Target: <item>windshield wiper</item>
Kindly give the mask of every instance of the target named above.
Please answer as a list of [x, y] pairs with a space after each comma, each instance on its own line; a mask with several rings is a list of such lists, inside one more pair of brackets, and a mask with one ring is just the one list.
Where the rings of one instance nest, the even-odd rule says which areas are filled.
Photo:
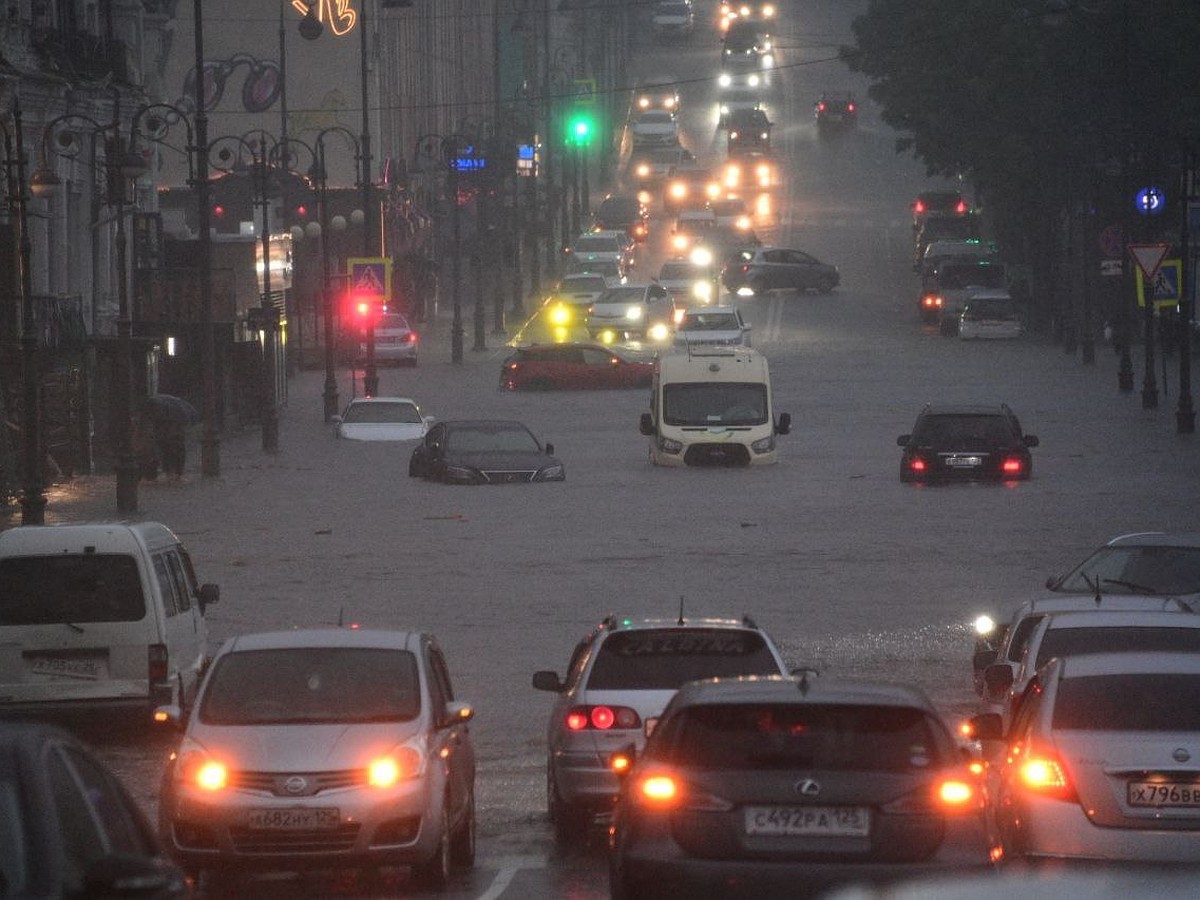
[[1155, 588], [1120, 579], [1107, 579], [1102, 579], [1103, 584], [1109, 584], [1128, 588], [1139, 593], [1154, 595], [1162, 595], [1165, 593]]

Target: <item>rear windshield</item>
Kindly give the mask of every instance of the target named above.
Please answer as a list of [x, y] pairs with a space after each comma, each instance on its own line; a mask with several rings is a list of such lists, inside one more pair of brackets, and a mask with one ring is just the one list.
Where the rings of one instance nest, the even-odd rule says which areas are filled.
[[598, 236], [594, 237], [578, 237], [572, 246], [572, 250], [576, 252], [594, 252], [598, 251], [602, 252], [619, 251], [619, 244], [616, 238], [608, 236]]
[[713, 677], [783, 674], [762, 635], [747, 630], [690, 628], [657, 630], [645, 629], [611, 634], [601, 645], [588, 677], [587, 688], [593, 690], [647, 689], [674, 690], [689, 681]]
[[1097, 627], [1047, 629], [1038, 650], [1036, 669], [1053, 658], [1098, 653], [1153, 651], [1176, 652], [1200, 652], [1200, 628], [1148, 626], [1128, 627]]
[[1014, 436], [1003, 417], [987, 415], [938, 415], [924, 417], [919, 428], [913, 436], [914, 441], [921, 445], [928, 445], [983, 448], [1012, 442]]
[[146, 610], [136, 559], [127, 553], [14, 557], [0, 560], [0, 626], [36, 625], [62, 623], [131, 622], [143, 620]]
[[701, 313], [686, 315], [679, 330], [698, 331], [716, 331], [739, 330], [739, 324], [736, 314], [730, 313]]
[[1125, 674], [1062, 679], [1058, 688], [1053, 717], [1053, 728], [1061, 730], [1195, 732], [1200, 731], [1200, 674], [1156, 673], [1152, 674]]
[[423, 420], [417, 408], [412, 403], [404, 403], [380, 401], [366, 403], [353, 403], [348, 409], [344, 418], [345, 423], [402, 423], [419, 424]]
[[421, 708], [417, 661], [409, 651], [382, 649], [304, 647], [229, 653], [219, 658], [212, 671], [199, 712], [204, 723], [220, 725], [310, 723], [314, 722], [343, 723], [412, 720]]
[[924, 710], [887, 706], [780, 704], [725, 704], [689, 707], [670, 719], [654, 734], [658, 741], [648, 754], [696, 769], [799, 770], [916, 772], [942, 765], [936, 727]]

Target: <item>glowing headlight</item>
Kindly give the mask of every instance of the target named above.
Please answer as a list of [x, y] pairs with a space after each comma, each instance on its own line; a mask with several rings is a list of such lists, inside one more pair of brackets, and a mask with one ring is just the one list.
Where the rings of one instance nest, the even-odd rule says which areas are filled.
[[670, 194], [673, 199], [683, 199], [687, 194], [687, 186], [681, 183], [673, 183], [670, 187]]
[[763, 18], [772, 18], [775, 14], [776, 11], [773, 5], [768, 4], [763, 7], [761, 13]]
[[760, 82], [760, 77], [756, 74], [752, 74], [748, 76], [747, 81], [750, 87], [757, 87]]
[[650, 105], [650, 101], [648, 97], [641, 97], [638, 101], [639, 108], [644, 109], [648, 109]]
[[721, 104], [719, 107], [719, 111], [722, 116], [728, 115], [729, 111], [729, 106], [726, 104]]
[[225, 764], [208, 757], [203, 753], [193, 751], [180, 757], [176, 765], [175, 773], [178, 780], [205, 791], [212, 792], [221, 791], [228, 786], [228, 770]]
[[737, 218], [735, 222], [735, 228], [739, 230], [749, 230], [751, 227], [751, 221], [749, 217], [745, 215], [742, 215]]
[[712, 261], [712, 251], [708, 248], [703, 246], [699, 246], [694, 248], [689, 256], [690, 262], [696, 266], [705, 267], [711, 265]]
[[687, 249], [690, 242], [689, 238], [686, 235], [679, 234], [672, 236], [672, 244], [676, 250], [682, 251]]
[[707, 280], [694, 282], [692, 289], [693, 296], [698, 300], [704, 303], [708, 303], [712, 300], [713, 290], [713, 286], [711, 282]]
[[731, 76], [727, 73], [722, 73], [718, 79], [718, 83], [720, 87], [728, 87], [732, 84], [732, 80]]
[[641, 306], [632, 306], [627, 309], [626, 318], [632, 321], [640, 320], [643, 316], [643, 310]]
[[[644, 204], [647, 204], [651, 202], [652, 198], [648, 191], [643, 190], [639, 192], [637, 196], [639, 201]], [[647, 175], [649, 172], [648, 167], [647, 169]]]
[[663, 105], [665, 108], [670, 109], [674, 108], [676, 104], [676, 101], [674, 97], [669, 97], [664, 100]]
[[729, 166], [725, 171], [724, 181], [726, 186], [732, 188], [738, 186], [740, 179], [740, 169], [736, 166]]
[[774, 65], [774, 60], [773, 55], [768, 53], [762, 57], [762, 64], [763, 68], [770, 68]]
[[564, 304], [557, 304], [551, 309], [550, 318], [552, 324], [557, 325], [565, 325], [571, 320], [571, 310]]
[[602, 343], [607, 344], [611, 344], [615, 342], [616, 336], [615, 332], [610, 329], [606, 329], [601, 332], [599, 336]]
[[710, 200], [718, 198], [720, 194], [720, 185], [716, 183], [709, 183], [706, 187], [706, 194]]
[[668, 327], [662, 322], [653, 324], [648, 331], [648, 335], [651, 340], [658, 341], [664, 341], [668, 338], [670, 333]]
[[977, 635], [984, 637], [993, 634], [996, 628], [996, 622], [989, 616], [985, 615], [981, 615], [975, 619], [973, 624]]
[[650, 165], [641, 162], [636, 168], [635, 172], [638, 178], [647, 178], [650, 174]]

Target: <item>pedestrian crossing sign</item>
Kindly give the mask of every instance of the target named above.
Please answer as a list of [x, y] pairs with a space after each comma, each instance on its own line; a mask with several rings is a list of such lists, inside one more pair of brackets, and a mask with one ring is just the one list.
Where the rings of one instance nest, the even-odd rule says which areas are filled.
[[359, 297], [377, 297], [386, 304], [391, 295], [391, 259], [382, 257], [376, 258], [347, 258], [347, 270], [352, 294]]
[[[1151, 279], [1149, 293], [1155, 308], [1176, 308], [1181, 300], [1181, 285], [1182, 265], [1180, 259], [1163, 259]], [[1139, 309], [1146, 306], [1147, 281], [1143, 272], [1139, 269], [1137, 273], [1137, 301]]]

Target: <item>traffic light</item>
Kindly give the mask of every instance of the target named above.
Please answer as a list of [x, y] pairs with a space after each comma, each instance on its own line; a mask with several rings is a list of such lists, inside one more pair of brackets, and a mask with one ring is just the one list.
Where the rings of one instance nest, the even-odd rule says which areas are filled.
[[590, 146], [598, 128], [594, 113], [590, 111], [578, 110], [573, 110], [567, 118], [564, 139], [568, 145], [584, 147]]
[[350, 311], [350, 317], [356, 327], [364, 331], [375, 326], [378, 322], [383, 310], [383, 300], [380, 296], [357, 293], [352, 293], [349, 298]]

